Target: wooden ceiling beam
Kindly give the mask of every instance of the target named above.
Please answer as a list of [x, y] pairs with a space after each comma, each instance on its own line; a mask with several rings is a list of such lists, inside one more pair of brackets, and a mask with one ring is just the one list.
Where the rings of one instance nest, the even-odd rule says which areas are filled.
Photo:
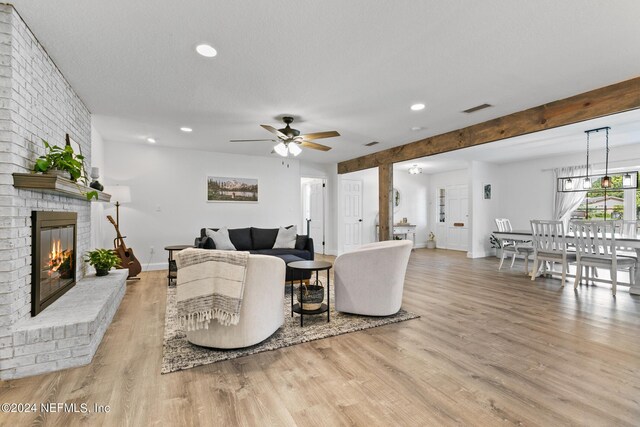
[[360, 157], [338, 163], [338, 173], [342, 174], [438, 154], [544, 130], [640, 108], [640, 76], [632, 79], [508, 115], [457, 130], [434, 136]]

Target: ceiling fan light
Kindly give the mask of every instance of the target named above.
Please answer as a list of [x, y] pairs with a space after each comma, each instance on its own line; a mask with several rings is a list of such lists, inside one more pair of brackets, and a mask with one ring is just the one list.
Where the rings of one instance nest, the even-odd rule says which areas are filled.
[[293, 155], [294, 156], [298, 156], [302, 151], [302, 149], [295, 143], [289, 143], [288, 146], [289, 153]]
[[283, 157], [287, 157], [288, 153], [288, 149], [286, 145], [282, 142], [279, 143], [273, 147], [275, 152], [281, 156]]
[[413, 175], [418, 174], [419, 174], [422, 172], [422, 168], [418, 167], [418, 165], [414, 165], [408, 169], [409, 173]]

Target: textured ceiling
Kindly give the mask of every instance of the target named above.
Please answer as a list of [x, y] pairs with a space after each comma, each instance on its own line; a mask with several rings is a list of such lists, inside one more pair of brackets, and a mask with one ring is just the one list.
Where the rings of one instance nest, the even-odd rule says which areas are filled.
[[[258, 124], [276, 124], [275, 117], [288, 113], [301, 117], [296, 126], [302, 133], [337, 129], [343, 136], [320, 141], [335, 148], [327, 154], [305, 150], [299, 158], [317, 162], [336, 162], [445, 132], [638, 76], [640, 28], [640, 3], [636, 0], [600, 1], [593, 0], [485, 1], [367, 0], [303, 2], [290, 0], [258, 1], [77, 0], [14, 0], [15, 7], [96, 117], [96, 127], [106, 141], [141, 143], [150, 135], [157, 139], [159, 145], [269, 156], [270, 143], [229, 144], [228, 139], [266, 138], [270, 135]], [[202, 40], [210, 43], [220, 52], [213, 60], [199, 57], [193, 47]], [[496, 107], [468, 115], [460, 111], [487, 102]], [[423, 101], [427, 108], [419, 112], [409, 111], [410, 104]], [[180, 125], [194, 128], [190, 135], [179, 131]], [[362, 145], [375, 140], [381, 143], [371, 148]], [[417, 126], [426, 128], [420, 131], [409, 130]]]

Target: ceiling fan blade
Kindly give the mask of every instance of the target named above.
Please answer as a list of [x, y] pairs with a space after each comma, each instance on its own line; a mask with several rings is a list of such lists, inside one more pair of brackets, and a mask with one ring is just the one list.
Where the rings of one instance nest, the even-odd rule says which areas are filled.
[[259, 125], [268, 131], [276, 135], [280, 138], [285, 140], [288, 139], [287, 135], [286, 135], [275, 128], [269, 125]]
[[308, 134], [300, 135], [303, 139], [311, 140], [316, 139], [335, 137], [340, 136], [340, 134], [336, 131], [326, 131], [324, 132], [317, 132]]
[[331, 150], [331, 147], [330, 147], [320, 144], [313, 142], [304, 140], [299, 144], [303, 147], [319, 150], [323, 151], [327, 151]]
[[234, 143], [251, 142], [255, 142], [270, 141], [275, 142], [275, 140], [271, 139], [248, 139], [244, 140], [231, 140], [228, 142]]

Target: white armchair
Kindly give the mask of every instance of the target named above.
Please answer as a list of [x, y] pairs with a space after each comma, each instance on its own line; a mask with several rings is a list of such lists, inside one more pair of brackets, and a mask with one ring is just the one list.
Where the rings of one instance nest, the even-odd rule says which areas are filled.
[[401, 308], [405, 275], [413, 243], [408, 240], [394, 240], [367, 244], [354, 251], [338, 256], [334, 263], [335, 289], [335, 311], [372, 316], [386, 316], [396, 314]]
[[208, 329], [186, 331], [188, 341], [197, 345], [222, 349], [231, 349], [251, 346], [259, 343], [271, 336], [284, 322], [284, 291], [283, 287], [286, 266], [283, 260], [274, 256], [251, 254], [248, 261], [245, 282], [245, 287], [238, 325], [223, 326], [216, 320], [211, 321]]

